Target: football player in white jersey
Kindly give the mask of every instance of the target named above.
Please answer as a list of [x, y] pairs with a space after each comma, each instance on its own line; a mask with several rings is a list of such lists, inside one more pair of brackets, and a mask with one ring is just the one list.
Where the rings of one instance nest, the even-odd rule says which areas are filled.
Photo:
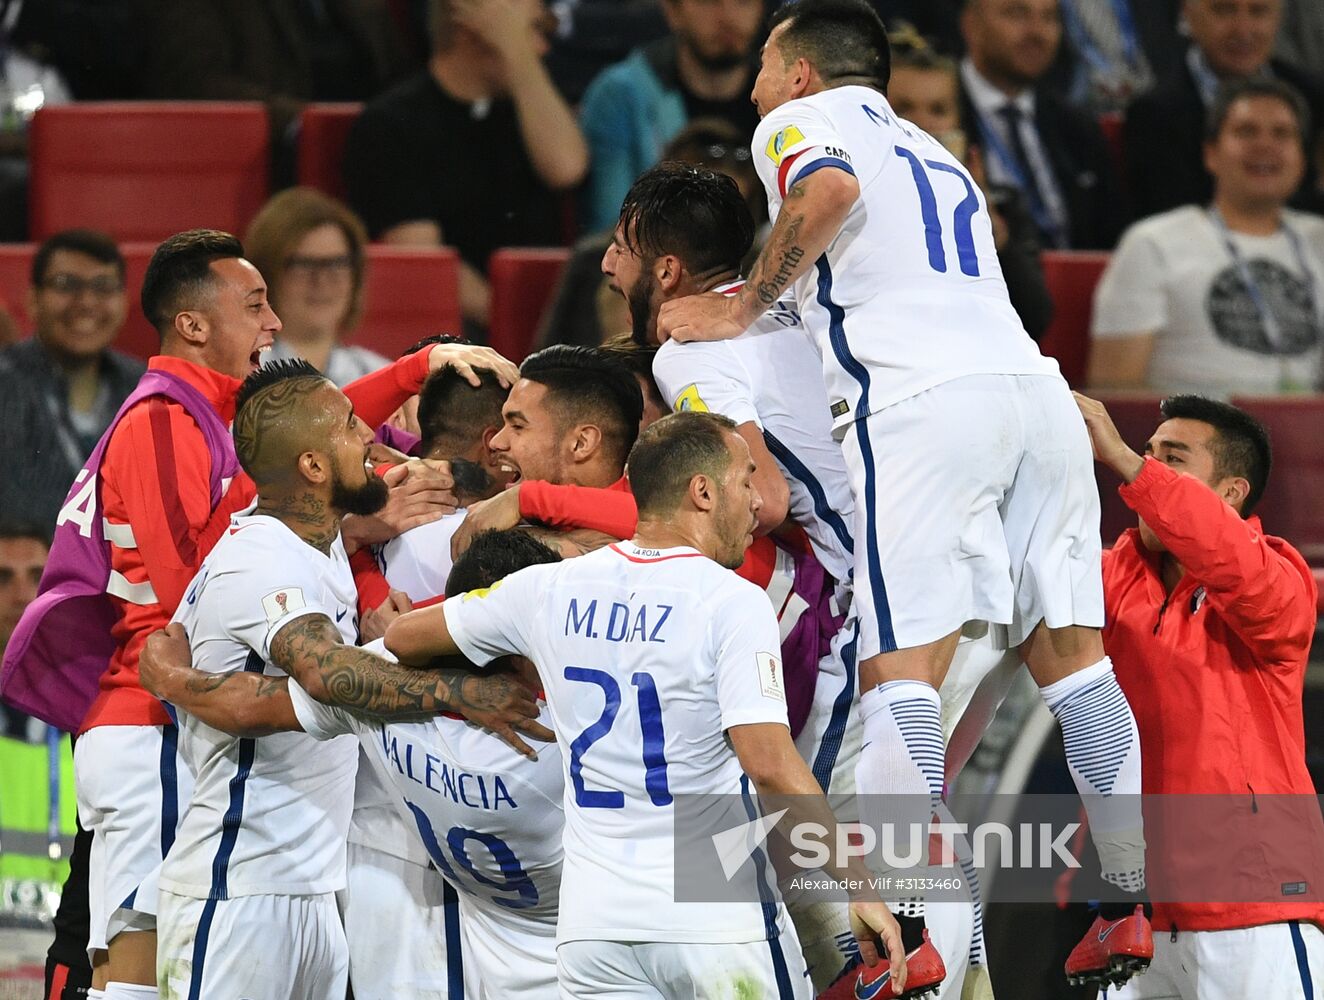
[[[172, 649], [155, 637], [147, 656], [147, 683], [162, 697], [219, 730], [238, 736], [302, 731], [322, 740], [353, 732], [413, 849], [432, 862], [448, 896], [460, 895], [456, 906], [424, 881], [394, 877], [379, 859], [372, 859], [388, 876], [382, 888], [350, 882], [349, 893], [366, 891], [392, 905], [437, 930], [443, 939], [435, 945], [447, 962], [432, 966], [397, 918], [383, 912], [387, 925], [408, 935], [401, 940], [371, 934], [387, 956], [368, 959], [369, 967], [390, 977], [383, 984], [353, 970], [363, 955], [350, 941], [351, 978], [361, 978], [374, 993], [431, 1000], [503, 1000], [507, 997], [553, 1000], [557, 994], [555, 938], [561, 864], [563, 772], [556, 743], [541, 745], [537, 761], [528, 760], [495, 736], [452, 715], [411, 722], [374, 720], [315, 702], [285, 678], [264, 679], [244, 673], [227, 674], [219, 683], [188, 666], [187, 649]], [[451, 594], [485, 586], [525, 566], [558, 561], [558, 555], [521, 530], [480, 535], [457, 563], [447, 588]], [[527, 681], [538, 684], [531, 664], [515, 667]], [[365, 647], [387, 656], [380, 640]], [[370, 832], [385, 833], [380, 815]], [[412, 948], [416, 962], [400, 959]], [[430, 915], [419, 903], [436, 908]]]
[[[885, 98], [890, 56], [885, 29], [865, 0], [800, 0], [775, 11], [753, 95], [763, 119], [754, 138], [755, 156], [776, 222], [745, 287], [735, 296], [705, 295], [666, 303], [659, 316], [660, 334], [685, 341], [734, 338], [792, 287], [804, 321], [819, 343], [835, 431], [842, 440], [856, 501], [855, 598], [874, 610], [861, 618], [861, 707], [867, 747], [859, 768], [859, 791], [940, 798], [943, 752], [938, 689], [965, 627], [991, 621], [1000, 645], [1018, 648], [1062, 727], [1068, 762], [1087, 809], [1105, 877], [1127, 900], [1106, 905], [1100, 920], [1143, 920], [1144, 844], [1139, 798], [1139, 743], [1134, 720], [1103, 649], [1099, 514], [1088, 436], [1056, 364], [1040, 355], [1008, 302], [983, 195], [964, 167], [930, 136], [895, 115]], [[1114, 957], [1104, 948], [1068, 960], [1071, 974], [1103, 974]]]
[[[835, 827], [821, 790], [790, 740], [775, 618], [761, 590], [723, 569], [740, 564], [756, 523], [759, 503], [749, 451], [730, 420], [710, 413], [667, 416], [644, 431], [630, 454], [629, 473], [640, 516], [636, 538], [560, 564], [522, 570], [495, 586], [395, 620], [387, 630], [387, 647], [405, 662], [427, 662], [437, 655], [460, 652], [478, 664], [511, 653], [537, 662], [566, 768], [566, 829], [557, 958], [562, 997], [780, 996], [808, 997], [810, 990], [795, 934], [780, 904], [762, 901], [751, 885], [748, 901], [717, 906], [676, 900], [675, 795], [728, 795], [753, 807], [751, 782], [761, 795], [793, 793], [817, 819]], [[900, 982], [905, 975], [898, 930], [885, 905], [852, 903], [852, 919], [864, 952], [874, 959], [880, 934]]]
[[[255, 513], [238, 517], [201, 567], [177, 613], [201, 671], [210, 674], [282, 672], [296, 678], [314, 697], [360, 711], [412, 715], [458, 708], [502, 730], [501, 715], [548, 737], [534, 721], [538, 711], [526, 689], [505, 677], [476, 678], [455, 669], [421, 675], [354, 648], [356, 591], [338, 529], [343, 513], [373, 513], [386, 501], [384, 483], [370, 473], [349, 400], [305, 362], [292, 360], [258, 371], [240, 389], [234, 430], [237, 456], [259, 489]], [[258, 995], [341, 999], [346, 988], [347, 954], [333, 893], [344, 886], [344, 847], [351, 805], [350, 784], [359, 758], [354, 740], [316, 749], [305, 735], [234, 739], [194, 719], [181, 715], [181, 751], [196, 776], [194, 792], [159, 876], [158, 985], [164, 997], [242, 998]], [[460, 703], [465, 686], [471, 687], [477, 704]]]

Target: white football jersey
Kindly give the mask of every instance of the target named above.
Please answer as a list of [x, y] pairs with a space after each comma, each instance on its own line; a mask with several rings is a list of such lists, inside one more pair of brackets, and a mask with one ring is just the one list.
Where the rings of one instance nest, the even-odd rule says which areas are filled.
[[466, 510], [462, 508], [436, 520], [409, 530], [374, 548], [378, 564], [391, 588], [405, 592], [413, 602], [421, 601], [444, 594], [446, 582], [453, 564], [451, 553], [451, 539], [465, 518]]
[[944, 382], [971, 374], [1058, 374], [1057, 363], [1041, 355], [1011, 305], [997, 256], [985, 197], [962, 164], [925, 131], [895, 115], [883, 94], [863, 86], [843, 86], [785, 103], [763, 119], [754, 135], [754, 159], [775, 220], [789, 188], [819, 169], [840, 169], [855, 175], [861, 191], [835, 240], [794, 287], [801, 316], [819, 344], [835, 428]]
[[[523, 758], [498, 737], [459, 718], [441, 716], [426, 721], [383, 723], [320, 704], [292, 684], [289, 692], [303, 730], [317, 739], [334, 739], [345, 733], [354, 733], [426, 857], [460, 893], [461, 915], [468, 929], [498, 944], [504, 942], [519, 951], [524, 935], [555, 936], [562, 866], [563, 772], [557, 745], [539, 745], [538, 761]], [[482, 979], [502, 974], [500, 969], [491, 969]]]
[[523, 569], [488, 589], [471, 592], [443, 604], [449, 631], [466, 656], [480, 664], [510, 653], [527, 656], [539, 667], [565, 767], [565, 854], [557, 941], [760, 942], [770, 931], [757, 902], [714, 905], [674, 901], [674, 796], [704, 794], [740, 796], [749, 786], [724, 732], [734, 725], [788, 722], [776, 624], [766, 593], [688, 547], [649, 551], [623, 541], [571, 561]]
[[[786, 296], [766, 312], [744, 333], [732, 340], [683, 344], [670, 340], [662, 345], [653, 362], [653, 374], [662, 394], [675, 411], [696, 410], [721, 413], [739, 424], [753, 422], [760, 430], [787, 483], [790, 491], [790, 516], [805, 529], [820, 562], [837, 581], [848, 581], [854, 562], [851, 532], [854, 510], [848, 473], [840, 447], [831, 438], [832, 421], [821, 374], [821, 361], [791, 297]], [[733, 295], [744, 282], [734, 282], [715, 291]]]
[[[357, 741], [345, 738], [323, 746], [303, 733], [280, 733], [257, 739], [231, 737], [179, 711], [179, 748], [196, 777], [194, 791], [161, 872], [160, 887], [181, 896], [220, 899], [259, 894], [316, 894], [342, 889], [345, 883], [345, 848], [358, 756]], [[195, 577], [174, 616], [187, 630], [195, 669], [210, 673], [248, 671], [284, 676], [269, 660], [271, 638], [295, 619], [318, 613], [335, 622], [346, 645], [357, 639], [356, 592], [348, 559], [338, 538], [327, 556], [301, 539], [280, 521], [265, 515], [236, 516]]]

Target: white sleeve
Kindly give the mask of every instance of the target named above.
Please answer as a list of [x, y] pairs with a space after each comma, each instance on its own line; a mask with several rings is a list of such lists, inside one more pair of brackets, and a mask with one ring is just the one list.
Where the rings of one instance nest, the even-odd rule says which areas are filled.
[[771, 197], [784, 198], [787, 192], [796, 182], [825, 167], [835, 168], [854, 175], [849, 143], [825, 115], [801, 101], [792, 101], [784, 104], [763, 119], [755, 133], [753, 155], [760, 178]]
[[271, 558], [271, 553], [263, 553], [239, 569], [229, 570], [209, 578], [206, 584], [208, 599], [227, 609], [226, 631], [236, 640], [270, 662], [270, 643], [277, 633], [295, 619], [319, 613], [334, 621], [337, 613], [346, 610], [324, 604], [325, 583], [305, 559]]
[[1155, 332], [1161, 333], [1168, 324], [1168, 270], [1156, 241], [1145, 226], [1134, 227], [1125, 234], [1105, 270], [1095, 294], [1091, 335], [1100, 338], [1118, 337]]
[[754, 402], [754, 391], [747, 372], [734, 351], [726, 342], [680, 344], [670, 340], [656, 355], [653, 365], [654, 377], [663, 396], [675, 412], [690, 411], [712, 412], [724, 415], [738, 424], [752, 422], [762, 428]]
[[304, 732], [318, 740], [329, 740], [341, 735], [359, 733], [362, 723], [351, 713], [341, 708], [320, 703], [307, 694], [292, 678], [288, 685], [288, 691], [295, 714]]
[[474, 663], [481, 666], [500, 656], [515, 654], [529, 656], [531, 647], [531, 628], [541, 594], [547, 591], [550, 566], [534, 566], [516, 572], [492, 585], [447, 599], [442, 605], [448, 630], [463, 654]]
[[765, 723], [778, 723], [789, 726], [782, 671], [778, 625], [767, 595], [757, 587], [733, 576], [730, 597], [715, 608], [711, 637], [715, 648], [718, 703], [724, 730], [737, 725]]

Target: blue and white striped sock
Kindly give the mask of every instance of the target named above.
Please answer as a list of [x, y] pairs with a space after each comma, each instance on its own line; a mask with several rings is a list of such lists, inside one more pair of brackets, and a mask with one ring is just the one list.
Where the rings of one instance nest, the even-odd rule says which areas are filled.
[[1103, 879], [1131, 893], [1145, 888], [1140, 746], [1134, 715], [1114, 675], [1110, 658], [1106, 658], [1042, 689], [1041, 694], [1061, 726], [1067, 763], [1088, 815], [1091, 833], [1100, 855]]

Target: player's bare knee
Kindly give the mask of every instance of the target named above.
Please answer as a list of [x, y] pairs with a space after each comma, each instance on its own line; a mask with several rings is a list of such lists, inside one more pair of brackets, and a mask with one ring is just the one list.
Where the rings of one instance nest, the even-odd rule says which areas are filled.
[[1021, 657], [1036, 683], [1041, 687], [1062, 679], [1102, 660], [1105, 655], [1100, 629], [1074, 625], [1058, 628], [1049, 628], [1041, 621], [1019, 649]]

